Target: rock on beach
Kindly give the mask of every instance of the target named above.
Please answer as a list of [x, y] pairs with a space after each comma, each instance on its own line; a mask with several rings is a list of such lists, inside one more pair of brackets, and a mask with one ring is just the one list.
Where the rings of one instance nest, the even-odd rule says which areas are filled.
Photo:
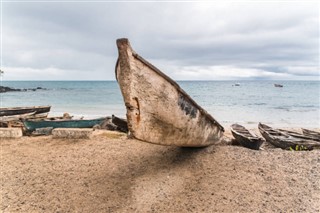
[[22, 132], [21, 128], [0, 128], [0, 138], [18, 138], [22, 137]]
[[52, 132], [53, 138], [59, 138], [76, 139], [88, 139], [91, 137], [93, 130], [94, 129], [88, 128], [81, 128], [83, 129], [75, 128], [55, 128], [57, 129], [53, 129]]

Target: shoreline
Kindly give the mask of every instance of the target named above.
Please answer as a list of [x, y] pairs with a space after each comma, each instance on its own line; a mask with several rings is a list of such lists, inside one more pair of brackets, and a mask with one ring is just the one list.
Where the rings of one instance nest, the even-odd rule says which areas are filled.
[[[277, 122], [273, 121], [274, 122], [254, 121], [243, 121], [239, 122], [221, 121], [217, 121], [226, 129], [230, 129], [230, 126], [235, 123], [245, 126], [248, 129], [253, 129], [258, 127], [259, 122], [263, 123], [275, 128], [293, 129], [297, 129], [302, 128], [312, 129], [316, 131], [319, 131], [320, 129], [319, 125], [315, 124], [309, 124], [311, 125], [305, 124], [300, 125], [298, 124], [294, 124]], [[56, 112], [51, 110], [48, 116], [48, 117], [52, 117], [61, 116], [65, 113], [67, 113], [74, 117], [72, 118], [77, 119], [83, 118], [86, 119], [91, 119], [105, 117], [110, 116], [113, 114], [117, 116], [118, 117], [127, 119], [126, 118], [126, 113], [118, 113], [108, 112], [104, 114], [100, 113], [96, 114], [87, 114], [73, 113], [69, 110], [64, 110], [66, 111], [62, 111]]]
[[[273, 84], [263, 81], [249, 81], [240, 85], [239, 87], [232, 87], [234, 81], [220, 82], [220, 81], [212, 83], [205, 81], [181, 81], [180, 87], [192, 97], [195, 101], [198, 104], [215, 118], [220, 123], [225, 127], [237, 122], [249, 128], [257, 126], [258, 122], [266, 123], [271, 126], [282, 127], [304, 127], [308, 128], [317, 127], [320, 119], [319, 112], [318, 90], [320, 85], [316, 82], [302, 81], [285, 81], [283, 89], [275, 88]], [[116, 82], [108, 81], [88, 82], [78, 81], [71, 83], [67, 81], [55, 82], [43, 82], [17, 82], [5, 83], [14, 88], [35, 88], [40, 87], [48, 89], [34, 92], [20, 93], [7, 93], [3, 94], [3, 104], [8, 107], [19, 106], [52, 105], [50, 116], [60, 116], [66, 112], [77, 117], [102, 117], [108, 115], [114, 114], [120, 117], [125, 117], [126, 110], [119, 86]]]

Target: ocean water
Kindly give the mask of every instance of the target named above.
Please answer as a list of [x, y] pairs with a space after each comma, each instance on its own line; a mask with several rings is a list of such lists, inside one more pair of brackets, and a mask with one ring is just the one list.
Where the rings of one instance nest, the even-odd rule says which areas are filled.
[[[235, 81], [179, 81], [178, 84], [201, 106], [206, 110], [224, 126], [227, 127], [233, 123], [237, 123], [245, 125], [249, 127], [256, 127], [259, 121], [265, 123], [279, 127], [305, 127], [320, 128], [320, 81], [240, 81], [240, 86], [234, 86]], [[31, 88], [42, 87], [47, 89], [43, 90], [20, 92], [9, 92], [1, 94], [1, 107], [29, 106], [40, 105], [52, 105], [51, 111], [49, 116], [60, 116], [65, 112], [78, 117], [83, 116], [89, 118], [114, 115], [125, 117], [126, 111], [118, 84], [114, 81], [3, 81], [0, 85], [18, 88]], [[278, 88], [274, 87], [274, 83], [284, 84], [284, 88]]]

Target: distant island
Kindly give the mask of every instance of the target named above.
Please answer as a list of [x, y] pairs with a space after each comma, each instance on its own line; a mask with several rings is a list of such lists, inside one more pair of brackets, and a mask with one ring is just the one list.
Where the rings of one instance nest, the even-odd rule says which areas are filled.
[[31, 91], [42, 90], [46, 90], [46, 88], [38, 87], [34, 88], [22, 89], [18, 89], [10, 87], [0, 86], [0, 93], [11, 92], [27, 91]]

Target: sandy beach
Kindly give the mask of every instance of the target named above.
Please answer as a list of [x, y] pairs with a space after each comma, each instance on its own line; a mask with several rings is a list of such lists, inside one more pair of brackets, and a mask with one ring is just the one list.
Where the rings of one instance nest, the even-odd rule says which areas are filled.
[[[256, 151], [236, 146], [232, 146], [225, 143], [200, 149], [160, 146], [142, 142], [132, 139], [127, 139], [126, 135], [98, 130], [91, 139], [81, 140], [74, 140], [54, 139], [50, 136], [32, 137], [24, 137], [14, 140], [7, 140], [1, 139], [1, 212], [320, 212], [320, 150], [302, 152], [286, 151], [264, 145], [264, 150]], [[230, 138], [230, 131], [225, 134]]]

